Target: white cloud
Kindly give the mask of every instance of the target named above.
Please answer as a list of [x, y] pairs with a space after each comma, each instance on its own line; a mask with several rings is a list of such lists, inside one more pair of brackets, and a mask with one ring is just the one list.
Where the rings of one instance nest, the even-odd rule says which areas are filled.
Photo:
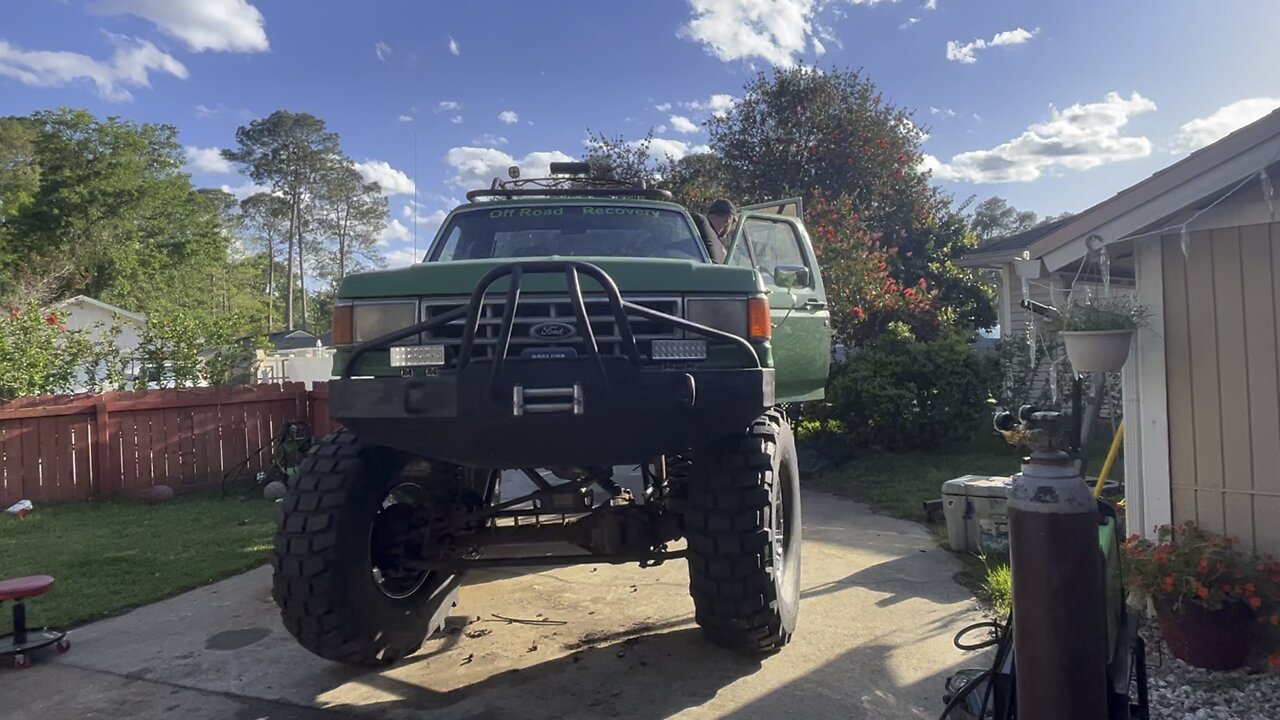
[[388, 268], [398, 268], [410, 266], [420, 261], [420, 253], [415, 253], [412, 247], [404, 247], [388, 251], [383, 253], [383, 257], [386, 261]]
[[668, 128], [665, 124], [660, 124], [653, 128], [655, 134], [661, 135], [667, 132]]
[[413, 239], [412, 231], [397, 219], [392, 219], [381, 233], [378, 240], [378, 244], [382, 245], [386, 245], [392, 242], [400, 242], [409, 241]]
[[414, 118], [409, 115], [404, 115], [402, 114], [397, 117], [398, 122], [405, 123], [413, 122]]
[[445, 100], [438, 102], [436, 110], [437, 113], [441, 112], [457, 110], [461, 108], [461, 104], [459, 102], [451, 100]]
[[466, 147], [450, 148], [444, 160], [454, 169], [455, 174], [451, 181], [454, 185], [466, 189], [488, 187], [494, 177], [507, 178], [507, 169], [513, 165], [520, 166], [522, 177], [544, 177], [548, 175], [550, 162], [569, 162], [575, 159], [564, 153], [557, 151], [532, 152], [519, 159], [494, 148]]
[[816, 0], [777, 0], [771, 3], [760, 0], [689, 0], [693, 15], [689, 22], [678, 30], [678, 36], [704, 44], [708, 53], [726, 62], [758, 57], [775, 65], [787, 67], [794, 65], [798, 55], [804, 52], [812, 31]]
[[924, 10], [933, 11], [937, 10], [937, 0], [927, 0], [923, 7]]
[[228, 184], [223, 184], [218, 187], [222, 190], [232, 195], [238, 200], [243, 200], [252, 195], [259, 193], [272, 191], [269, 186], [258, 184], [251, 181], [246, 181], [238, 185], [232, 186]]
[[393, 53], [391, 46], [385, 42], [379, 40], [374, 47], [376, 56], [378, 60], [386, 62]]
[[125, 101], [133, 99], [128, 87], [141, 88], [150, 87], [150, 72], [166, 73], [184, 80], [189, 75], [186, 67], [175, 58], [146, 41], [109, 34], [108, 37], [116, 47], [110, 62], [99, 61], [82, 54], [66, 51], [26, 51], [0, 39], [0, 76], [10, 77], [26, 85], [38, 87], [62, 87], [75, 80], [89, 80], [94, 84], [100, 97], [112, 101]]
[[654, 109], [660, 112], [665, 112], [669, 111], [672, 107], [672, 103], [668, 102], [664, 102], [666, 103], [661, 103], [654, 106]]
[[1051, 107], [1051, 117], [1047, 122], [1032, 124], [1019, 136], [990, 150], [972, 151], [958, 154], [945, 163], [930, 155], [924, 155], [922, 167], [931, 170], [935, 179], [975, 183], [1026, 182], [1037, 180], [1046, 169], [1086, 170], [1104, 164], [1149, 156], [1153, 148], [1147, 137], [1122, 135], [1121, 130], [1133, 115], [1156, 110], [1156, 103], [1134, 91], [1127, 99], [1112, 91], [1101, 102], [1073, 105], [1061, 110]]
[[[655, 137], [649, 140], [649, 157], [657, 162], [663, 162], [668, 160], [676, 161], [688, 155], [710, 152], [709, 146], [704, 144], [695, 146], [683, 141], [666, 138]], [[642, 141], [634, 141], [631, 145], [637, 145]]]
[[1174, 152], [1186, 152], [1198, 149], [1216, 141], [1236, 130], [1266, 115], [1280, 107], [1280, 97], [1259, 97], [1244, 99], [1225, 105], [1206, 117], [1194, 119], [1182, 125], [1174, 140]]
[[948, 118], [953, 118], [958, 114], [953, 109], [947, 108], [941, 108], [930, 106], [929, 111], [931, 115], [939, 115]]
[[508, 139], [505, 137], [487, 133], [472, 140], [472, 145], [494, 147], [500, 145], [504, 145], [508, 143]]
[[727, 94], [712, 94], [704, 101], [697, 100], [686, 102], [682, 102], [681, 106], [685, 107], [691, 110], [702, 112], [708, 112], [717, 117], [722, 117], [733, 107], [737, 100], [734, 96]]
[[[692, 13], [691, 19], [678, 30], [678, 36], [704, 45], [708, 53], [725, 62], [760, 58], [774, 65], [789, 67], [795, 65], [799, 56], [810, 46], [816, 55], [824, 54], [826, 48], [820, 40], [835, 41], [830, 31], [819, 24], [817, 14], [835, 4], [835, 0], [688, 0]], [[844, 4], [873, 6], [886, 1], [895, 3], [899, 0], [843, 0]]]
[[224, 114], [232, 115], [241, 120], [246, 121], [252, 119], [253, 115], [251, 111], [246, 108], [233, 109], [223, 103], [219, 102], [213, 108], [201, 102], [194, 107], [194, 113], [197, 118], [203, 119]]
[[921, 18], [917, 17], [910, 17], [899, 26], [900, 29], [907, 29], [921, 21]]
[[518, 114], [514, 111], [510, 110], [506, 110], [499, 113], [498, 118], [503, 124], [516, 124], [519, 120]]
[[448, 41], [448, 46], [449, 52], [455, 56], [460, 56], [460, 46], [458, 42], [451, 36], [449, 36]]
[[233, 165], [221, 156], [220, 148], [214, 147], [203, 148], [196, 146], [185, 146], [185, 152], [187, 160], [186, 165], [187, 169], [191, 171], [215, 174], [229, 173], [234, 171]]
[[163, 33], [181, 41], [192, 51], [262, 52], [270, 50], [263, 15], [246, 0], [103, 0], [90, 7], [95, 12], [107, 15], [130, 14], [149, 20]]
[[671, 126], [675, 131], [683, 134], [698, 133], [700, 129], [698, 125], [686, 117], [678, 115], [670, 115], [669, 120]]
[[377, 183], [385, 195], [412, 195], [414, 191], [414, 182], [407, 174], [390, 166], [386, 161], [374, 160], [370, 160], [353, 164], [355, 168], [366, 181]]
[[450, 119], [451, 123], [458, 125], [463, 123], [464, 119], [462, 115], [456, 115]]
[[995, 34], [990, 41], [978, 38], [968, 43], [961, 44], [957, 41], [948, 41], [946, 47], [946, 59], [964, 64], [972, 64], [977, 62], [976, 52], [992, 47], [1023, 44], [1031, 40], [1039, 31], [1039, 27], [1029, 31], [1019, 27], [1012, 30], [1004, 31]]

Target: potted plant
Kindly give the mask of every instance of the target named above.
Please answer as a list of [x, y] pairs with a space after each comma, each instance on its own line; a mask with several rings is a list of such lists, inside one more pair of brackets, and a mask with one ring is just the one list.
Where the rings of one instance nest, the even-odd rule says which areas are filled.
[[1069, 361], [1076, 372], [1116, 372], [1121, 370], [1128, 355], [1132, 337], [1135, 331], [1146, 324], [1150, 311], [1129, 295], [1117, 295], [1106, 297], [1086, 297], [1082, 300], [1073, 300], [1057, 317], [1056, 324], [1063, 341]]
[[1161, 526], [1154, 541], [1132, 536], [1124, 543], [1125, 571], [1131, 590], [1154, 605], [1161, 634], [1173, 655], [1193, 666], [1215, 670], [1228, 670], [1243, 666], [1250, 649], [1254, 624], [1258, 619], [1280, 625], [1280, 562], [1242, 550], [1236, 538], [1215, 535], [1189, 522], [1174, 527]]

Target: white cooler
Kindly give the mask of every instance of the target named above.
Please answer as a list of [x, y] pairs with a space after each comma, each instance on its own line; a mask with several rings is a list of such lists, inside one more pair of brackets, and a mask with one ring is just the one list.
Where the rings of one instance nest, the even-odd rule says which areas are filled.
[[942, 483], [943, 505], [949, 545], [953, 551], [983, 554], [1007, 554], [1009, 546], [1007, 499], [1012, 483], [1011, 477], [968, 475]]

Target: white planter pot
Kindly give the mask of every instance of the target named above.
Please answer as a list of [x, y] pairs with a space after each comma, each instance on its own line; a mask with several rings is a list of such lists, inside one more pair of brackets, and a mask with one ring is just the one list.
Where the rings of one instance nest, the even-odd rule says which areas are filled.
[[1127, 359], [1134, 330], [1129, 329], [1097, 331], [1064, 331], [1060, 332], [1070, 364], [1075, 372], [1119, 372]]

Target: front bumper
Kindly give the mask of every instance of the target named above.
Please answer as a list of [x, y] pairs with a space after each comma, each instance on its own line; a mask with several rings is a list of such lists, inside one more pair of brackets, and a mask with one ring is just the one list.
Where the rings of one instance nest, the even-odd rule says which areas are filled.
[[775, 403], [773, 369], [695, 370], [638, 369], [622, 358], [603, 358], [604, 373], [588, 358], [551, 361], [512, 359], [503, 363], [501, 376], [493, 377], [493, 362], [475, 361], [459, 372], [424, 377], [343, 379], [330, 382], [330, 414], [368, 442], [467, 466], [495, 468], [606, 465], [643, 462], [657, 455], [700, 447], [719, 437], [745, 429], [756, 416]]

